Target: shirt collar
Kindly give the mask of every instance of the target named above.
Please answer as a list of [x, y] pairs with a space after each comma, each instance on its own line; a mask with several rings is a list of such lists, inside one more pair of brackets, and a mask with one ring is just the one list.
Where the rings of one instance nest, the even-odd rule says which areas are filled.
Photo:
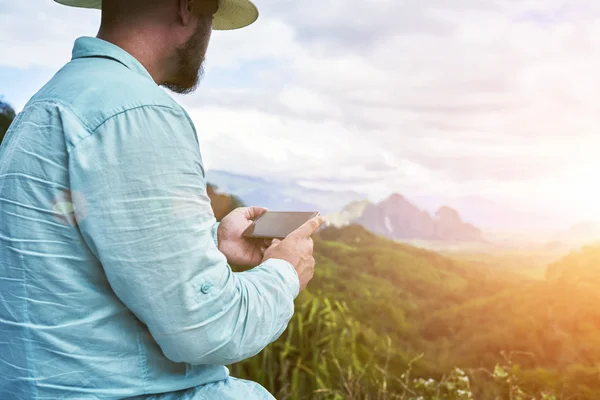
[[98, 38], [85, 36], [76, 39], [72, 52], [72, 60], [88, 57], [102, 57], [112, 59], [122, 64], [134, 72], [153, 80], [150, 74], [144, 66], [134, 57], [129, 53], [121, 48], [107, 41]]

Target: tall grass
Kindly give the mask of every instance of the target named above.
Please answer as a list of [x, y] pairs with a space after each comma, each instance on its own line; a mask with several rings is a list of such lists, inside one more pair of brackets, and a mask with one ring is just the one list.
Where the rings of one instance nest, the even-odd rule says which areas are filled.
[[351, 317], [347, 306], [342, 302], [304, 295], [288, 328], [281, 338], [255, 357], [230, 367], [232, 375], [258, 382], [268, 389], [278, 400], [302, 400], [306, 399], [331, 400], [390, 400], [394, 399], [409, 400], [466, 400], [475, 398], [471, 380], [475, 378], [495, 385], [493, 389], [486, 392], [485, 399], [500, 399], [509, 398], [517, 400], [544, 399], [556, 399], [548, 393], [529, 394], [520, 388], [512, 364], [498, 365], [494, 371], [479, 370], [466, 372], [458, 368], [451, 371], [440, 380], [412, 376], [412, 366], [420, 360], [420, 356], [406, 363], [406, 368], [401, 372], [390, 370], [390, 361], [395, 355], [390, 337], [381, 339], [373, 335]]
[[375, 369], [373, 362], [373, 349], [368, 349], [366, 340], [359, 324], [350, 317], [348, 307], [343, 303], [313, 297], [299, 305], [287, 330], [278, 341], [268, 347], [259, 355], [249, 360], [231, 367], [233, 375], [254, 380], [262, 384], [280, 400], [361, 398], [368, 399], [386, 399], [387, 377], [384, 369]]

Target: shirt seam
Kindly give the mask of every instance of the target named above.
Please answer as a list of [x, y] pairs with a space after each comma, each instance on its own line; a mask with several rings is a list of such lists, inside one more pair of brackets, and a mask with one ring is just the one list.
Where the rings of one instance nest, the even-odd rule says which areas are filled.
[[142, 386], [143, 386], [144, 394], [149, 394], [148, 381], [148, 371], [147, 354], [144, 348], [142, 341], [142, 334], [138, 332], [137, 337], [138, 350], [140, 359], [139, 366], [141, 370]]
[[97, 126], [93, 130], [87, 129], [89, 134], [72, 145], [68, 152], [75, 150], [78, 145], [85, 140], [90, 137], [94, 135], [104, 124], [113, 119], [121, 115], [131, 111], [143, 108], [162, 108], [171, 110], [177, 112], [178, 110], [174, 107], [168, 105], [152, 104], [144, 104], [146, 105], [141, 105], [126, 109], [116, 113], [105, 119]]
[[[163, 108], [177, 112], [181, 112], [177, 108], [170, 105], [156, 104], [144, 104], [128, 108], [111, 115], [103, 120], [96, 127], [92, 128], [87, 120], [83, 117], [68, 104], [57, 99], [51, 100], [37, 100], [26, 105], [23, 111], [38, 104], [59, 105], [65, 108], [69, 112], [76, 117], [79, 122], [84, 126], [88, 134], [73, 144], [67, 149], [68, 153], [75, 149], [78, 144], [91, 136], [107, 122], [116, 117], [127, 112], [142, 108]], [[189, 117], [185, 116], [189, 123], [190, 121]]]
[[68, 104], [64, 102], [59, 99], [51, 99], [53, 100], [41, 99], [43, 100], [38, 100], [30, 103], [26, 105], [23, 111], [38, 104], [59, 105], [63, 107], [68, 111], [75, 116], [88, 132], [92, 131], [92, 130], [88, 121], [74, 109]]

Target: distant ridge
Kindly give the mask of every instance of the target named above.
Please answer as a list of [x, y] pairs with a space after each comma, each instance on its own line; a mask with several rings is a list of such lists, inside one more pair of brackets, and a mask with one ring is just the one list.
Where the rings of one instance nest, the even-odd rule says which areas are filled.
[[358, 201], [352, 202], [345, 206], [341, 211], [327, 215], [326, 218], [327, 223], [336, 227], [343, 227], [351, 224], [358, 218], [363, 215], [365, 209], [368, 205], [373, 204], [368, 200], [362, 200]]
[[443, 205], [433, 216], [427, 211], [421, 210], [400, 194], [395, 193], [379, 203], [374, 204], [367, 201], [351, 202], [339, 212], [327, 216], [328, 224], [339, 227], [351, 224], [358, 224], [376, 234], [395, 240], [412, 240], [414, 239], [451, 242], [483, 242], [483, 236], [482, 231], [474, 226], [463, 221], [458, 211]]

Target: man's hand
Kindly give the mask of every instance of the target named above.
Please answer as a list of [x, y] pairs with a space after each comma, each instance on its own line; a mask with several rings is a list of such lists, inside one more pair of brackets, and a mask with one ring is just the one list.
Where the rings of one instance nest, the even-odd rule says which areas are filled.
[[262, 262], [264, 249], [270, 244], [271, 240], [256, 239], [243, 237], [242, 234], [253, 222], [257, 218], [265, 213], [268, 209], [261, 207], [243, 207], [235, 210], [222, 219], [219, 225], [217, 233], [219, 251], [225, 255], [229, 263], [247, 267], [254, 267], [258, 265]]
[[315, 260], [313, 256], [313, 241], [311, 237], [323, 224], [325, 221], [323, 217], [317, 216], [307, 222], [282, 241], [274, 239], [270, 247], [265, 251], [263, 261], [270, 259], [282, 259], [291, 263], [298, 274], [300, 282], [300, 291], [304, 290], [314, 275]]

